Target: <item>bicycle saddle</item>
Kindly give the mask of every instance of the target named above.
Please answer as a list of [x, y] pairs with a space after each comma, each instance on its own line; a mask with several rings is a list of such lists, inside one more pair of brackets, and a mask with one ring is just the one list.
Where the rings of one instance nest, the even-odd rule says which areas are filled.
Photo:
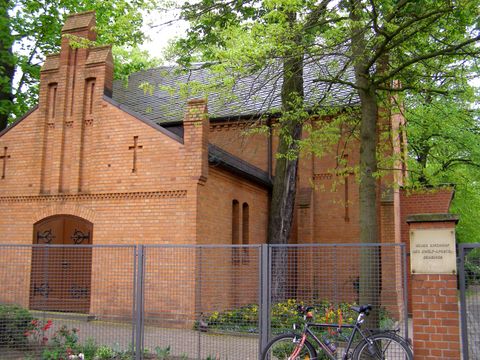
[[365, 313], [367, 316], [372, 309], [372, 307], [369, 303], [368, 305], [354, 306], [351, 307], [352, 310], [358, 313]]

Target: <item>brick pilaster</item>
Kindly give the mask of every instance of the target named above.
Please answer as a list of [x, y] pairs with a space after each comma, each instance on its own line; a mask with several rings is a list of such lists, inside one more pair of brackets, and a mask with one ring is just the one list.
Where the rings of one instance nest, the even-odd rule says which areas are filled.
[[[413, 344], [415, 360], [432, 360], [436, 359], [449, 360], [460, 360], [460, 327], [457, 288], [457, 274], [411, 274], [411, 281], [413, 326]], [[411, 230], [420, 229], [442, 229], [454, 231], [458, 218], [449, 214], [435, 214], [434, 216], [422, 215], [409, 217], [408, 221]]]

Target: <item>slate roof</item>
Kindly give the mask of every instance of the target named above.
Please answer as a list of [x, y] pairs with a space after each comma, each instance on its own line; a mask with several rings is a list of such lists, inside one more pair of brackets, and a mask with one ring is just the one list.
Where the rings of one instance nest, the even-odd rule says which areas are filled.
[[[112, 98], [119, 103], [144, 116], [155, 123], [161, 124], [182, 122], [187, 101], [193, 98], [208, 98], [209, 116], [211, 120], [222, 119], [234, 119], [240, 117], [256, 116], [280, 109], [281, 103], [280, 93], [282, 81], [278, 67], [271, 66], [253, 75], [237, 80], [234, 86], [233, 96], [227, 91], [221, 91], [215, 90], [208, 94], [195, 92], [195, 83], [207, 84], [213, 80], [213, 74], [206, 68], [198, 65], [187, 71], [179, 71], [177, 67], [165, 66], [138, 72], [131, 75], [127, 85], [118, 80], [114, 82]], [[304, 77], [304, 87], [306, 103], [312, 106], [320, 101], [325, 106], [345, 106], [358, 104], [358, 97], [347, 85], [334, 84], [330, 90], [328, 84], [315, 81], [319, 76], [328, 77], [333, 76], [329, 72], [330, 66], [317, 63], [305, 64]], [[151, 84], [153, 91], [151, 95], [149, 91], [144, 92], [140, 87], [146, 83]], [[330, 98], [323, 98], [329, 89]], [[354, 75], [347, 72], [346, 77], [350, 78]], [[186, 83], [191, 85], [187, 91]]]
[[232, 155], [219, 147], [209, 143], [208, 154], [209, 163], [213, 166], [218, 166], [252, 181], [264, 186], [271, 187], [272, 185], [272, 181], [267, 172], [254, 166], [247, 162]]
[[[281, 78], [279, 68], [273, 65], [255, 74], [237, 80], [233, 87], [233, 97], [230, 91], [223, 91], [216, 90], [209, 93], [195, 91], [195, 84], [208, 84], [215, 80], [209, 69], [199, 65], [187, 71], [179, 71], [177, 67], [165, 66], [138, 72], [131, 75], [127, 84], [119, 80], [114, 82], [111, 97], [116, 105], [146, 122], [150, 122], [167, 130], [183, 139], [183, 119], [185, 112], [187, 101], [194, 98], [207, 98], [210, 121], [225, 119], [233, 120], [239, 118], [256, 117], [268, 113], [273, 113], [281, 108]], [[315, 81], [320, 77], [331, 77], [330, 71], [333, 67], [315, 63], [306, 65], [304, 69], [304, 90], [306, 103], [312, 107], [320, 102], [324, 106], [350, 106], [358, 104], [358, 96], [347, 86], [338, 84], [332, 85]], [[272, 187], [272, 180], [268, 173], [256, 167], [212, 144], [209, 144], [208, 153], [209, 163], [267, 187]], [[354, 75], [347, 71], [345, 77], [350, 78]], [[142, 89], [142, 84], [149, 84]]]

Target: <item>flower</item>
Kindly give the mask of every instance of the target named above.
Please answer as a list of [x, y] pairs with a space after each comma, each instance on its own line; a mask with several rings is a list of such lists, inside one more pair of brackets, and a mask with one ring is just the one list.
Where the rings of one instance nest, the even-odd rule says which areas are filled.
[[46, 324], [42, 327], [42, 331], [47, 331], [53, 324], [52, 320], [48, 320]]
[[47, 330], [51, 328], [53, 324], [52, 320], [48, 320], [46, 323], [38, 319], [33, 319], [30, 323], [29, 329], [24, 332], [24, 336], [28, 338], [32, 342], [45, 346], [48, 342], [49, 339], [46, 335]]

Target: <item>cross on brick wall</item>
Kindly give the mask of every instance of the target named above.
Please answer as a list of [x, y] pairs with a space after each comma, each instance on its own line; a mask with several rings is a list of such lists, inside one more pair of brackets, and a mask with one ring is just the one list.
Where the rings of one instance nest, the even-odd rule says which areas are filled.
[[143, 147], [142, 145], [138, 145], [138, 136], [134, 136], [134, 144], [133, 146], [129, 146], [129, 150], [133, 150], [133, 160], [132, 173], [136, 173], [137, 169], [136, 167], [137, 159], [137, 149], [142, 149]]
[[7, 155], [7, 153], [8, 147], [4, 147], [4, 154], [0, 156], [0, 159], [3, 160], [3, 165], [2, 174], [1, 178], [3, 179], [5, 178], [6, 168], [6, 163], [8, 158], [9, 160], [10, 156], [11, 155]]

